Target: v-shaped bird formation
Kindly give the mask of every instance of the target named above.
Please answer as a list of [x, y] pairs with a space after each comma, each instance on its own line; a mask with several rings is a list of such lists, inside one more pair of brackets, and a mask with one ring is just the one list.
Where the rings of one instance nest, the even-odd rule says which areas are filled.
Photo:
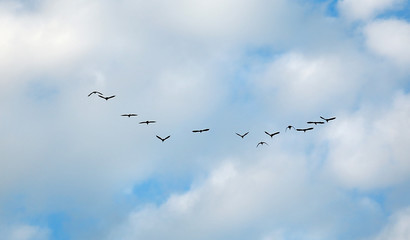
[[[325, 121], [308, 121], [307, 124], [322, 125], [336, 119], [336, 117], [327, 118], [320, 116], [320, 118]], [[305, 132], [313, 130], [315, 129], [313, 127], [303, 128], [296, 128], [292, 125], [288, 125], [285, 129], [285, 133], [288, 130], [295, 130], [299, 132]], [[92, 91], [92, 92], [88, 94], [88, 97], [95, 94], [99, 97], [106, 100], [107, 101], [112, 98], [116, 97], [116, 95], [104, 96], [101, 92], [97, 91]], [[205, 129], [195, 129], [191, 131], [194, 133], [200, 133], [207, 132], [211, 129], [207, 128], [203, 128]], [[271, 133], [267, 132], [269, 131], [264, 131], [265, 135], [266, 134], [272, 138], [281, 133], [278, 131]], [[144, 121], [140, 121], [139, 124], [145, 124], [147, 125], [156, 123], [156, 121], [154, 120], [148, 120]], [[125, 113], [120, 116], [128, 117], [129, 118], [138, 116], [138, 114], [134, 113]], [[163, 138], [157, 135], [156, 136], [157, 138], [163, 142], [164, 142], [172, 136], [169, 135]], [[250, 133], [248, 132], [242, 134], [235, 132], [236, 135], [242, 138], [242, 139]], [[256, 147], [262, 146], [265, 145], [270, 145], [264, 141], [261, 141], [257, 143]]]

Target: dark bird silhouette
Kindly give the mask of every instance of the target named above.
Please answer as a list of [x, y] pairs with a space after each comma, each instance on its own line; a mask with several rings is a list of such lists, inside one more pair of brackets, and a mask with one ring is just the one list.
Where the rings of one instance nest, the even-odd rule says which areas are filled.
[[123, 114], [120, 116], [125, 116], [130, 118], [132, 116], [137, 116], [137, 114]]
[[97, 95], [100, 97], [106, 100], [108, 100], [115, 97], [115, 95], [110, 96], [106, 97], [101, 95]]
[[295, 130], [300, 131], [302, 131], [304, 132], [315, 129], [312, 127], [311, 128], [297, 129]]
[[258, 143], [256, 147], [258, 147], [260, 145], [265, 145], [263, 144], [270, 145], [265, 142], [262, 141]]
[[161, 137], [157, 135], [155, 136], [163, 142], [169, 138], [170, 138], [170, 135], [164, 138], [161, 138]]
[[319, 117], [327, 122], [332, 121], [330, 120], [334, 120], [337, 118], [335, 117], [329, 118], [325, 118], [321, 116]]
[[271, 134], [266, 131], [264, 132], [271, 137], [271, 138], [276, 135], [280, 133], [281, 132], [276, 132]]
[[141, 121], [143, 122], [139, 122], [139, 124], [147, 124], [147, 125], [152, 123], [156, 123], [156, 121]]
[[104, 95], [100, 92], [98, 91], [94, 91], [92, 92], [87, 96], [89, 97], [93, 94]]
[[310, 121], [306, 123], [309, 124], [316, 124], [314, 125], [320, 124], [324, 124], [324, 122], [322, 121]]
[[246, 132], [246, 133], [242, 135], [238, 133], [235, 134], [241, 137], [242, 138], [243, 138], [250, 132]]
[[296, 128], [290, 125], [286, 127], [285, 131], [290, 130], [293, 128], [294, 129]]
[[205, 132], [211, 130], [209, 129], [201, 129], [199, 130], [194, 130], [191, 132], [198, 133], [199, 132], [200, 133]]

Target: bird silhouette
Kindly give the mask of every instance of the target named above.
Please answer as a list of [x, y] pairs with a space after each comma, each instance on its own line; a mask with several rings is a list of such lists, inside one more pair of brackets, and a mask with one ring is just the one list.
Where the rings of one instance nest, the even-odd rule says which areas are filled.
[[297, 129], [295, 130], [300, 131], [302, 131], [304, 132], [315, 129], [312, 127], [311, 128]]
[[137, 114], [123, 114], [120, 116], [125, 116], [130, 118], [132, 116], [137, 116]]
[[258, 143], [256, 147], [258, 147], [260, 145], [265, 145], [263, 144], [270, 145], [265, 142], [262, 141]]
[[100, 97], [106, 100], [108, 100], [115, 97], [115, 95], [110, 96], [106, 97], [101, 95], [97, 95]]
[[264, 132], [271, 137], [271, 138], [276, 135], [280, 133], [281, 132], [276, 132], [271, 134], [266, 131]]
[[100, 92], [98, 91], [94, 91], [92, 92], [87, 96], [89, 97], [93, 94], [95, 94], [104, 95]]
[[157, 135], [155, 136], [163, 142], [169, 138], [170, 138], [170, 135], [164, 138], [161, 138], [161, 137]]
[[325, 118], [321, 116], [319, 117], [327, 122], [332, 121], [330, 120], [334, 120], [337, 118], [335, 117], [329, 118]]
[[205, 132], [211, 130], [209, 129], [202, 129], [198, 130], [193, 130], [192, 132], [196, 133], [200, 133]]
[[152, 123], [156, 123], [156, 121], [154, 121], [150, 120], [152, 121], [143, 121], [138, 123], [141, 124], [147, 124], [147, 125]]
[[314, 125], [320, 124], [324, 124], [324, 122], [322, 121], [308, 121], [307, 124], [316, 124]]
[[242, 135], [238, 133], [235, 134], [241, 137], [242, 138], [243, 138], [250, 132], [247, 132]]
[[285, 131], [290, 130], [293, 128], [294, 130], [295, 128], [295, 127], [290, 125], [286, 127]]

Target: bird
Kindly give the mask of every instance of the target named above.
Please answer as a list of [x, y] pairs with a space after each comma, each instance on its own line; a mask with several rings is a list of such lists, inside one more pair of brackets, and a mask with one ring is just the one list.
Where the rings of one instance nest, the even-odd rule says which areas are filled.
[[243, 138], [250, 132], [247, 132], [242, 135], [238, 133], [235, 134], [241, 137], [242, 138]]
[[108, 100], [115, 97], [115, 95], [110, 96], [106, 97], [101, 95], [97, 95], [100, 97], [106, 100]]
[[201, 129], [199, 130], [194, 130], [191, 132], [198, 133], [199, 132], [200, 133], [205, 132], [211, 130], [209, 129]]
[[291, 130], [291, 128], [295, 129], [296, 128], [290, 125], [286, 127], [285, 131], [289, 130], [287, 129]]
[[95, 94], [104, 95], [100, 92], [98, 91], [94, 91], [92, 92], [87, 96], [89, 97], [93, 94]]
[[137, 116], [137, 114], [123, 114], [120, 116], [125, 116], [130, 118], [132, 116]]
[[316, 124], [314, 125], [320, 124], [324, 124], [324, 122], [322, 121], [308, 121], [307, 124]]
[[297, 129], [295, 130], [300, 131], [302, 131], [304, 132], [315, 129], [312, 127], [311, 128]]
[[164, 138], [161, 138], [161, 137], [157, 135], [155, 136], [163, 142], [169, 138], [170, 138], [170, 135]]
[[271, 134], [266, 131], [264, 132], [271, 137], [271, 138], [276, 135], [280, 133], [281, 132], [276, 132]]
[[138, 123], [141, 124], [147, 124], [147, 125], [151, 123], [156, 123], [156, 121], [148, 120], [150, 121], [143, 121]]
[[331, 121], [332, 120], [336, 119], [336, 117], [329, 118], [325, 118], [321, 116], [319, 117], [327, 122]]
[[265, 145], [263, 144], [270, 145], [265, 142], [262, 141], [258, 143], [256, 147], [258, 147], [260, 145]]

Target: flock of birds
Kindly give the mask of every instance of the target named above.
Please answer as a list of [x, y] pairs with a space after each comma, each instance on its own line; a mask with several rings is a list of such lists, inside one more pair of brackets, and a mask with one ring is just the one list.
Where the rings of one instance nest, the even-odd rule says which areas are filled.
[[[323, 124], [336, 119], [336, 117], [326, 118], [325, 118], [321, 116], [319, 117], [324, 121], [308, 121], [307, 124], [315, 124], [313, 125]], [[87, 96], [89, 97], [92, 95], [97, 94], [97, 96], [107, 101], [113, 98], [117, 95], [105, 96], [100, 92], [98, 91], [93, 91]], [[294, 126], [290, 125], [285, 128], [285, 131], [293, 129], [297, 131], [302, 132], [310, 131], [314, 129], [313, 127], [305, 128], [295, 128]], [[210, 130], [211, 129], [208, 128], [204, 129], [198, 129], [191, 131], [194, 133], [199, 133], [206, 132]], [[146, 125], [152, 124], [157, 122], [153, 120], [148, 120], [146, 121], [142, 121], [138, 123], [141, 124], [148, 124]], [[129, 113], [125, 114], [120, 115], [126, 117], [129, 117], [127, 118], [139, 116], [137, 114], [133, 113]], [[276, 135], [280, 133], [279, 131], [272, 133], [266, 131], [264, 132], [272, 138]], [[163, 142], [170, 138], [172, 136], [168, 135], [168, 136], [163, 138], [157, 135], [155, 136]], [[236, 133], [239, 137], [244, 138], [247, 134], [248, 136], [249, 132], [247, 132], [243, 134]], [[256, 147], [260, 145], [270, 145], [265, 142], [263, 141], [262, 141], [258, 143]]]

